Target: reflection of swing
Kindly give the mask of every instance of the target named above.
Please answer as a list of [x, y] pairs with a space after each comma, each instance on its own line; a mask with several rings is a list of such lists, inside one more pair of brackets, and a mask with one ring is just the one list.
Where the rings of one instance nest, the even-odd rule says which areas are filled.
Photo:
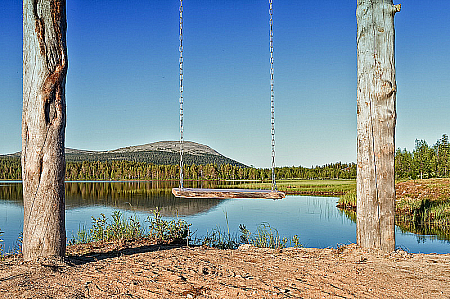
[[180, 179], [179, 188], [173, 188], [172, 192], [176, 197], [193, 198], [258, 198], [281, 199], [285, 197], [284, 193], [277, 190], [275, 175], [275, 152], [274, 129], [274, 92], [273, 87], [274, 83], [273, 74], [273, 35], [272, 0], [269, 0], [270, 28], [270, 41], [271, 67], [270, 71], [271, 97], [271, 114], [272, 154], [272, 190], [233, 189], [214, 189], [192, 188], [183, 188], [183, 140], [184, 142], [183, 134], [184, 130], [183, 123], [183, 68], [183, 7], [182, 0], [180, 0], [180, 58], [179, 62], [180, 68]]

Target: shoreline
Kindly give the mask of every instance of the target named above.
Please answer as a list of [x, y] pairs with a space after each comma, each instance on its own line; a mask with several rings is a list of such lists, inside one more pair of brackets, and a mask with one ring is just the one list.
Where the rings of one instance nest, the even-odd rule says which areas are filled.
[[102, 247], [98, 244], [90, 244], [83, 248], [67, 247], [69, 253], [66, 264], [43, 259], [39, 262], [24, 262], [18, 257], [0, 260], [0, 295], [4, 298], [112, 298], [318, 298], [341, 297], [350, 298], [450, 298], [450, 255], [424, 254], [410, 254], [400, 250], [385, 255], [378, 251], [362, 250], [352, 244], [333, 249], [300, 248], [268, 249], [244, 246], [234, 250], [214, 249], [200, 246], [196, 247], [176, 246], [121, 242]]

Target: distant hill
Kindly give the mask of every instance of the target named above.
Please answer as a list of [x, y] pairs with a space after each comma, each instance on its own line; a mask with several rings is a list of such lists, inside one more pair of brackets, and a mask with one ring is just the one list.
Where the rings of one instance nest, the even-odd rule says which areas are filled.
[[[179, 163], [179, 153], [180, 145], [178, 141], [162, 141], [143, 145], [126, 147], [108, 151], [91, 151], [66, 148], [66, 161], [70, 162], [93, 161], [104, 161], [121, 160], [141, 162], [151, 163], [159, 165], [174, 165]], [[228, 164], [242, 167], [246, 167], [246, 165], [224, 156], [208, 146], [190, 141], [185, 141], [183, 147], [184, 151], [183, 160], [186, 165], [195, 164], [199, 165], [212, 164]], [[20, 157], [20, 152], [5, 156], [9, 157]]]

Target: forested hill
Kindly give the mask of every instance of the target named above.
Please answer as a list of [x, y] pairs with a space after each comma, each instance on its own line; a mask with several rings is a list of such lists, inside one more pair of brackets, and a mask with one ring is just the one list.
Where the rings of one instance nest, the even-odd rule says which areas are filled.
[[[108, 151], [89, 151], [66, 148], [66, 162], [99, 161], [103, 162], [110, 161], [128, 161], [141, 162], [159, 165], [178, 165], [180, 157], [179, 152], [179, 141], [162, 141], [143, 145], [126, 147]], [[226, 164], [241, 167], [246, 167], [246, 165], [224, 156], [219, 153], [208, 146], [193, 142], [185, 141], [183, 148], [184, 151], [183, 160], [186, 165], [196, 164], [197, 165], [205, 165], [209, 164], [222, 165]], [[20, 157], [20, 152], [9, 156], [15, 156]]]
[[[87, 151], [71, 149], [66, 149], [66, 180], [175, 180], [179, 178], [179, 143], [175, 141], [164, 141], [144, 145], [122, 148], [110, 151]], [[224, 156], [207, 146], [192, 142], [185, 142], [184, 147], [184, 178], [188, 180], [221, 180], [225, 179], [248, 180], [269, 180], [271, 176], [271, 169], [266, 169], [250, 167]], [[347, 164], [341, 162], [308, 168], [300, 166], [296, 167], [280, 167], [275, 169], [277, 177], [281, 179], [294, 178], [306, 179], [329, 178], [355, 179], [356, 175], [356, 167], [354, 163]], [[0, 180], [21, 180], [21, 172], [20, 153], [0, 156]]]

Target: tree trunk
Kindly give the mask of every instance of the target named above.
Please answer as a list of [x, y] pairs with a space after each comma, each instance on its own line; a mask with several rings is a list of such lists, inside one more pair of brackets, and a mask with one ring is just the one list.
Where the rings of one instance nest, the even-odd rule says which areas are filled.
[[22, 170], [24, 205], [23, 252], [24, 260], [31, 260], [41, 257], [63, 257], [65, 253], [66, 238], [65, 229], [65, 191], [64, 186], [65, 164], [65, 157], [64, 153], [66, 116], [65, 91], [65, 84], [67, 69], [66, 29], [66, 0], [23, 0], [23, 101], [22, 124]]
[[400, 10], [400, 5], [393, 5], [393, 0], [357, 0], [357, 60], [358, 64], [357, 105], [357, 127], [358, 161], [357, 184], [357, 244], [364, 248], [377, 248], [389, 253], [395, 249], [394, 217], [395, 213], [395, 187], [394, 166], [396, 111], [396, 89], [394, 43], [395, 38], [394, 23], [394, 14]]

